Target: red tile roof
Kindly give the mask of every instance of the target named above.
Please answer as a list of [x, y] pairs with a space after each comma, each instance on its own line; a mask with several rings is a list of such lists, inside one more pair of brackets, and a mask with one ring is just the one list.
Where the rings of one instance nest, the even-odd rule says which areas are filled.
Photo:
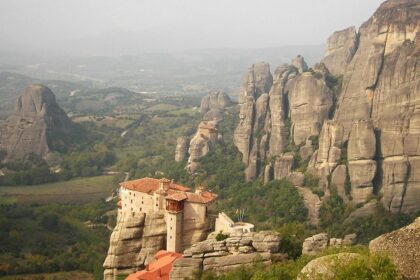
[[146, 193], [150, 193], [151, 192], [156, 191], [159, 189], [161, 180], [163, 180], [169, 184], [169, 189], [181, 191], [185, 192], [190, 190], [190, 189], [184, 186], [176, 184], [171, 182], [167, 179], [158, 179], [145, 177], [145, 178], [120, 183], [120, 187], [121, 186], [125, 188]]
[[202, 193], [186, 193], [188, 197], [187, 200], [187, 201], [195, 203], [203, 203], [205, 204], [210, 202], [217, 198], [217, 196], [216, 194], [204, 191], [200, 192]]
[[184, 186], [176, 184], [171, 181], [167, 179], [156, 179], [147, 177], [145, 178], [120, 183], [120, 186], [132, 190], [146, 193], [157, 192], [159, 191], [161, 181], [165, 182], [169, 185], [169, 189], [166, 192], [168, 196], [165, 198], [177, 201], [187, 200], [186, 201], [194, 203], [201, 203], [205, 204], [210, 202], [217, 198], [217, 195], [209, 192], [203, 191], [196, 193], [188, 192], [191, 190]]
[[173, 191], [173, 193], [169, 193], [167, 197], [165, 198], [168, 199], [178, 201], [186, 200], [188, 198], [186, 194], [187, 193], [182, 192], [179, 192]]
[[178, 259], [182, 258], [182, 254], [161, 250], [155, 254], [156, 261], [151, 262], [144, 270], [131, 274], [125, 280], [169, 280], [169, 274], [172, 268], [173, 263]]

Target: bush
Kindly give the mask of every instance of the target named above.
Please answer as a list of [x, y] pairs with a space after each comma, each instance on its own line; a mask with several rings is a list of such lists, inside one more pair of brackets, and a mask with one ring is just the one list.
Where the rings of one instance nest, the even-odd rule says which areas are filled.
[[215, 239], [218, 241], [221, 241], [226, 239], [230, 237], [229, 236], [228, 234], [224, 234], [221, 232], [220, 232], [216, 235]]

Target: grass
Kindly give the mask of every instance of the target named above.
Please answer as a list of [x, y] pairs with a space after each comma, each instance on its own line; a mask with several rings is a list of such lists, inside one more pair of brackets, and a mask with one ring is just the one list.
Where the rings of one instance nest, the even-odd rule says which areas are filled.
[[86, 280], [92, 280], [94, 279], [93, 275], [86, 272], [76, 271], [70, 271], [72, 272], [67, 272], [47, 273], [37, 274], [17, 275], [0, 277], [1, 280], [59, 280], [57, 279], [64, 280], [71, 280], [75, 279]]
[[0, 187], [0, 204], [23, 203], [37, 203], [60, 202], [82, 202], [91, 201], [95, 199], [104, 198], [110, 195], [112, 191], [116, 186], [114, 180], [114, 176], [108, 175], [85, 178], [80, 178], [68, 181], [51, 183], [31, 186], [10, 186]]

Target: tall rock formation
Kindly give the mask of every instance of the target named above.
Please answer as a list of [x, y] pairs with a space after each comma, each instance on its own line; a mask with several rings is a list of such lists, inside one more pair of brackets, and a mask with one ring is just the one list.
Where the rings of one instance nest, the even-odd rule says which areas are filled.
[[177, 143], [175, 151], [175, 160], [176, 162], [180, 162], [184, 161], [187, 156], [189, 143], [188, 145], [188, 139], [185, 137], [180, 137], [177, 139]]
[[267, 110], [269, 93], [273, 82], [273, 78], [268, 64], [264, 62], [260, 62], [251, 66], [248, 70], [242, 81], [238, 100], [240, 108], [239, 117], [239, 123], [234, 133], [234, 138], [235, 144], [243, 156], [243, 161], [246, 166], [245, 176], [247, 180], [251, 180], [255, 179], [258, 173], [260, 152], [259, 146], [261, 138], [257, 137], [261, 134], [261, 137], [268, 133], [265, 123], [269, 116]]
[[232, 106], [232, 102], [229, 96], [223, 92], [219, 91], [217, 92], [211, 93], [207, 95], [202, 98], [200, 107], [200, 111], [203, 116], [203, 120], [213, 120], [215, 119], [220, 120], [223, 116], [223, 110], [231, 106]]
[[251, 181], [262, 175], [265, 181], [282, 178], [290, 180], [297, 176], [291, 176], [299, 161], [287, 165], [284, 159], [293, 156], [311, 157], [306, 171], [319, 177], [319, 183], [327, 198], [333, 183], [343, 200], [364, 204], [371, 195], [381, 194], [383, 206], [393, 212], [412, 212], [420, 209], [420, 104], [420, 73], [419, 69], [420, 37], [420, 3], [416, 0], [388, 0], [381, 5], [371, 18], [357, 30], [353, 27], [335, 33], [328, 39], [325, 57], [321, 63], [307, 70], [303, 57], [299, 56], [289, 65], [280, 65], [271, 76], [268, 64], [260, 63], [253, 65], [246, 74], [241, 85], [239, 100], [240, 105], [239, 124], [234, 133], [236, 145], [243, 156], [243, 161], [246, 166], [246, 180]]
[[[234, 133], [235, 144], [243, 156], [243, 161], [246, 166], [245, 178], [249, 181], [254, 180], [264, 172], [274, 175], [277, 179], [284, 176], [277, 176], [277, 170], [282, 169], [275, 157], [281, 157], [285, 151], [288, 145], [300, 145], [306, 143], [309, 137], [319, 135], [323, 121], [329, 117], [333, 104], [333, 91], [329, 86], [326, 80], [330, 73], [323, 65], [318, 65], [310, 72], [305, 72], [307, 67], [302, 56], [297, 56], [290, 65], [281, 65], [274, 71], [274, 77], [271, 75], [269, 65], [265, 63], [254, 64], [247, 72], [241, 85], [239, 100], [240, 106], [239, 124]], [[262, 166], [268, 157], [274, 159], [274, 166], [272, 163]], [[270, 179], [271, 176], [266, 175], [265, 179]]]
[[346, 29], [336, 32], [328, 38], [326, 46], [325, 55], [324, 59], [322, 61], [333, 75], [343, 75], [348, 65], [351, 61], [356, 51], [358, 42], [358, 35], [355, 27], [351, 27]]
[[[321, 182], [326, 182], [329, 175], [334, 173], [339, 160], [348, 160], [348, 173], [351, 184], [351, 197], [354, 203], [363, 203], [373, 194], [381, 193], [384, 207], [393, 212], [410, 212], [420, 209], [420, 182], [418, 176], [420, 172], [418, 161], [420, 153], [420, 116], [418, 108], [420, 93], [420, 74], [418, 66], [420, 49], [419, 37], [420, 25], [420, 2], [413, 0], [390, 0], [383, 3], [369, 20], [362, 25], [355, 36], [352, 28], [336, 33], [329, 39], [326, 56], [323, 61], [332, 72], [338, 74], [344, 73], [342, 89], [335, 110], [333, 120], [324, 123], [319, 141], [319, 150], [315, 152], [309, 167], [321, 177]], [[337, 69], [334, 56], [341, 62], [346, 57], [351, 57], [353, 45], [357, 46], [353, 56], [347, 67]], [[338, 49], [334, 47], [335, 42], [343, 46]], [[332, 124], [338, 128], [335, 132], [331, 131]], [[339, 139], [331, 146], [332, 138]], [[354, 45], [355, 37], [359, 41]], [[349, 55], [343, 56], [344, 50]]]
[[186, 168], [188, 172], [193, 173], [195, 172], [198, 166], [198, 160], [209, 152], [212, 146], [213, 145], [222, 138], [217, 129], [218, 125], [223, 119], [226, 112], [232, 114], [231, 110], [234, 111], [234, 104], [226, 93], [219, 91], [211, 93], [202, 98], [200, 108], [200, 112], [202, 115], [202, 121], [198, 126], [196, 133], [191, 136], [183, 136], [178, 138], [175, 150], [175, 162], [181, 162], [188, 158], [188, 160]]
[[191, 173], [195, 172], [198, 166], [198, 160], [202, 157], [207, 155], [210, 150], [211, 145], [217, 142], [218, 138], [217, 121], [213, 121], [209, 122], [201, 122], [199, 125], [196, 133], [190, 142], [188, 151], [189, 155], [188, 161], [186, 169]]
[[28, 86], [23, 95], [18, 98], [16, 105], [14, 114], [8, 118], [0, 134], [0, 149], [5, 151], [5, 161], [17, 161], [25, 159], [28, 155], [33, 154], [38, 156], [50, 162], [54, 161], [53, 146], [52, 144], [57, 137], [64, 137], [72, 132], [74, 125], [57, 103], [54, 93], [48, 88], [42, 85], [33, 84]]

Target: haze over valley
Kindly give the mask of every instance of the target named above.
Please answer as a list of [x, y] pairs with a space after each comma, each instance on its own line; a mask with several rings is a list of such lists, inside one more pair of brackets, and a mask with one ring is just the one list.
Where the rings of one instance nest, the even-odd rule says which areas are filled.
[[368, 279], [420, 279], [420, 70], [420, 4], [418, 0], [290, 1], [155, 1], [131, 0], [19, 1], [5, 0], [0, 3], [0, 212], [0, 279], [102, 279], [106, 280], [187, 279]]

